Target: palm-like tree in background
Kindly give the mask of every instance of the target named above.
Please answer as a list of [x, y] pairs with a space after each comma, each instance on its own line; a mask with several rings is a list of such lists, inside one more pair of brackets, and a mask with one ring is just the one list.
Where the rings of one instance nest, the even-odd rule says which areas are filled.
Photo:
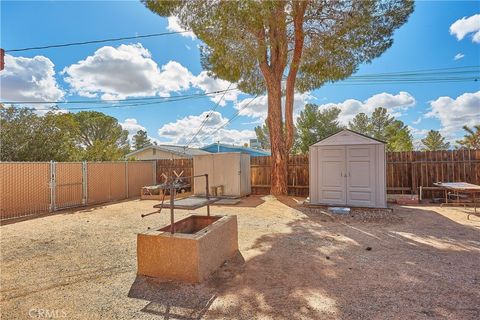
[[466, 125], [462, 128], [467, 132], [462, 140], [458, 140], [457, 142], [460, 146], [460, 148], [472, 149], [479, 150], [480, 148], [480, 124], [476, 125], [474, 125], [472, 129]]

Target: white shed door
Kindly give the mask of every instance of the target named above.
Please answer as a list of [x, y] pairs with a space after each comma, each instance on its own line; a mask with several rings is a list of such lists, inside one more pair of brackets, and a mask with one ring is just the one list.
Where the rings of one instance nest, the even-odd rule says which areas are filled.
[[347, 146], [346, 150], [347, 194], [347, 204], [357, 206], [371, 206], [375, 205], [375, 146], [371, 145], [361, 145], [357, 146]]
[[331, 204], [346, 204], [346, 190], [345, 186], [346, 182], [345, 175], [345, 146], [334, 146], [332, 147], [322, 147], [318, 148], [318, 173], [319, 177], [318, 186], [318, 198], [322, 203]]

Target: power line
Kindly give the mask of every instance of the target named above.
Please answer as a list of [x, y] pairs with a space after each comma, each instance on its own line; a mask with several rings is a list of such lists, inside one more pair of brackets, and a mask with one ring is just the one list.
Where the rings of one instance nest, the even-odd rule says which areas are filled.
[[124, 102], [137, 101], [151, 100], [155, 100], [162, 99], [162, 100], [181, 97], [198, 96], [204, 96], [220, 94], [224, 92], [229, 91], [237, 90], [237, 88], [234, 88], [226, 90], [220, 90], [202, 93], [182, 95], [178, 95], [173, 97], [147, 97], [124, 99], [108, 99], [86, 100], [64, 101], [0, 101], [0, 103], [9, 104], [73, 104], [92, 103], [96, 104], [101, 103]]
[[[173, 102], [180, 101], [198, 99], [203, 97], [199, 96], [196, 96], [198, 97], [184, 97], [162, 101], [158, 101], [148, 102], [129, 104], [111, 105], [104, 106], [86, 107], [78, 107], [62, 108], [62, 110], [66, 110], [70, 111], [77, 110], [83, 110], [104, 109], [108, 109], [121, 108], [137, 106], [151, 105], [168, 103]], [[36, 110], [46, 111], [51, 110], [55, 110], [55, 108], [51, 107], [49, 108], [33, 108]]]
[[215, 105], [206, 116], [204, 120], [202, 122], [199, 128], [192, 138], [190, 139], [186, 145], [187, 149], [188, 148], [190, 144], [199, 133], [202, 129], [208, 120], [209, 118], [218, 107], [225, 96], [227, 91], [231, 87], [232, 83], [230, 83], [227, 89], [223, 94], [221, 98], [219, 99]]
[[[479, 77], [480, 77], [480, 66], [466, 66], [464, 67], [458, 67], [431, 69], [426, 69], [414, 71], [404, 71], [387, 73], [365, 74], [351, 77], [333, 84], [338, 85], [338, 84], [343, 85], [348, 83], [346, 82], [355, 83], [360, 83], [360, 82], [368, 84], [379, 81], [383, 82], [400, 83], [407, 81], [422, 81], [428, 83], [433, 83], [445, 81], [454, 82], [458, 82], [477, 81]], [[171, 97], [144, 97], [140, 98], [120, 99], [83, 100], [69, 101], [1, 101], [1, 103], [8, 104], [63, 104], [100, 103], [123, 102], [139, 101], [148, 100], [168, 99]], [[205, 95], [221, 93], [228, 91], [237, 90], [237, 88], [228, 89], [226, 90], [220, 90], [196, 95]], [[454, 71], [424, 73], [422, 72], [453, 70], [467, 69], [468, 68], [479, 68], [478, 70]], [[478, 72], [478, 76], [466, 76], [446, 77], [446, 75], [453, 75], [466, 74], [464, 73], [477, 74]]]
[[[75, 107], [63, 108], [61, 109], [71, 111], [76, 110], [84, 110], [101, 109], [105, 109], [120, 108], [138, 106], [161, 104], [179, 101], [199, 99], [206, 95], [198, 95], [196, 96], [187, 96], [173, 97], [172, 99], [161, 101], [146, 102], [140, 103], [129, 104], [111, 105], [104, 106], [86, 107]], [[33, 109], [43, 111], [56, 110], [52, 107], [47, 107], [45, 108], [35, 108]]]
[[209, 132], [208, 134], [209, 136], [201, 140], [199, 140], [199, 142], [203, 142], [204, 141], [232, 122], [233, 120], [239, 116], [241, 111], [248, 107], [251, 103], [259, 97], [258, 93], [253, 99], [252, 99], [245, 105], [236, 111], [229, 119], [225, 124], [221, 125], [216, 129], [212, 132]]
[[383, 73], [356, 75], [351, 76], [354, 77], [365, 76], [376, 75], [381, 75], [398, 74], [417, 73], [421, 73], [434, 71], [451, 70], [455, 70], [471, 68], [480, 68], [479, 64], [474, 66], [469, 66], [449, 67], [443, 68], [423, 69], [404, 71], [400, 71]]
[[339, 86], [345, 86], [368, 85], [384, 85], [407, 84], [440, 84], [457, 83], [474, 82], [478, 82], [480, 77], [478, 78], [472, 78], [468, 80], [445, 80], [447, 81], [440, 80], [430, 81], [432, 80], [426, 81], [385, 81], [381, 80], [375, 81], [366, 81], [362, 82], [362, 81], [357, 82], [349, 81], [341, 83], [327, 83], [324, 85]]
[[101, 43], [117, 41], [145, 38], [164, 36], [169, 35], [186, 33], [190, 31], [176, 31], [174, 32], [155, 33], [151, 34], [141, 35], [125, 37], [112, 38], [77, 42], [58, 44], [46, 45], [42, 46], [30, 47], [14, 49], [8, 49], [4, 52], [18, 52], [34, 50], [46, 49], [64, 47], [77, 46], [89, 44]]

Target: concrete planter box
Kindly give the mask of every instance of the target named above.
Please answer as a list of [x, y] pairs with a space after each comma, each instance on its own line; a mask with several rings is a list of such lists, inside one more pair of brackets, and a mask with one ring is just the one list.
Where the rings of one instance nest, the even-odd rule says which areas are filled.
[[203, 281], [225, 261], [234, 256], [238, 249], [237, 220], [236, 216], [205, 216], [193, 215], [175, 222], [175, 234], [170, 234], [170, 225], [154, 230], [149, 230], [137, 235], [137, 262], [139, 275], [162, 278], [162, 279], [196, 283]]

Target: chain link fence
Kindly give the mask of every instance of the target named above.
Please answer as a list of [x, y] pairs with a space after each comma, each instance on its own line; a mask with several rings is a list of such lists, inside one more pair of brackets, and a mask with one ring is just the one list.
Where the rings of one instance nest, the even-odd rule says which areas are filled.
[[121, 200], [140, 196], [142, 186], [156, 184], [156, 161], [114, 162], [51, 162], [0, 162], [0, 220], [4, 220], [45, 213], [70, 208]]

